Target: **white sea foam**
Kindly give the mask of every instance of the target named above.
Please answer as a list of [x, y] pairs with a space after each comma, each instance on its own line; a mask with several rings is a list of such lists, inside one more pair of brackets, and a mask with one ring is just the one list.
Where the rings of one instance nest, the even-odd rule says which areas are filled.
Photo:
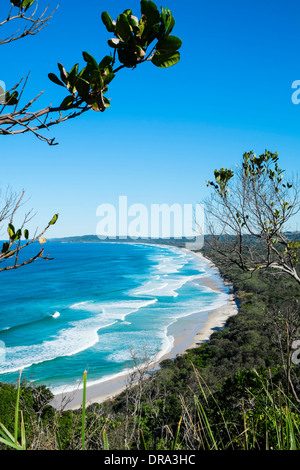
[[6, 361], [0, 364], [0, 374], [14, 372], [31, 366], [31, 365], [53, 360], [59, 357], [73, 355], [85, 350], [95, 345], [98, 341], [98, 330], [111, 326], [119, 320], [124, 320], [127, 315], [156, 302], [156, 299], [141, 301], [130, 301], [103, 303], [97, 302], [83, 302], [72, 305], [72, 308], [83, 309], [90, 312], [96, 313], [96, 315], [86, 319], [69, 323], [69, 327], [60, 331], [50, 340], [44, 341], [40, 344], [35, 344], [26, 346], [6, 347]]
[[[139, 357], [138, 360], [141, 361], [139, 367], [147, 366], [150, 367], [157, 363], [160, 359], [172, 349], [174, 342], [174, 337], [167, 334], [167, 328], [165, 328], [160, 334], [162, 338], [162, 344], [158, 352], [152, 356], [151, 360], [146, 362], [141, 362], [147, 358]], [[133, 373], [138, 369], [135, 367], [128, 367], [124, 366], [126, 367], [121, 371], [119, 373], [107, 375], [98, 379], [88, 380], [87, 385], [90, 386], [97, 385], [126, 376], [128, 374]], [[51, 392], [55, 395], [63, 394], [77, 390], [83, 389], [82, 381], [77, 381], [76, 383], [68, 385], [61, 385], [53, 387], [50, 386]], [[132, 360], [132, 353], [128, 350], [126, 353], [122, 352], [116, 352], [110, 355], [110, 360], [116, 363], [120, 363]]]
[[[203, 274], [195, 274], [197, 275], [184, 276], [174, 275], [176, 276], [165, 275], [161, 278], [154, 277], [151, 281], [148, 281], [140, 287], [134, 289], [130, 291], [130, 295], [137, 296], [146, 295], [150, 295], [156, 297], [170, 297], [168, 296], [176, 297], [179, 295], [178, 290], [182, 287], [187, 283], [196, 279], [200, 278]], [[200, 290], [203, 286], [199, 285]]]
[[54, 319], [59, 317], [60, 316], [60, 312], [56, 311], [52, 316]]

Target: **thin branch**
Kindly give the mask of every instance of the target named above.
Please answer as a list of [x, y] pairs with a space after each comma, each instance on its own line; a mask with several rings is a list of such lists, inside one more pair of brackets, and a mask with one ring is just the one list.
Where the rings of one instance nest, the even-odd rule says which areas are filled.
[[38, 6], [37, 3], [33, 12], [30, 16], [26, 16], [26, 13], [20, 7], [18, 15], [11, 16], [11, 10], [8, 16], [5, 20], [0, 23], [0, 27], [4, 26], [10, 22], [14, 22], [17, 20], [21, 20], [30, 24], [29, 28], [26, 25], [20, 33], [20, 29], [17, 30], [9, 36], [0, 40], [0, 45], [7, 44], [25, 37], [29, 35], [36, 35], [49, 24], [50, 19], [51, 19], [58, 8], [58, 6], [49, 15], [45, 17], [47, 11], [49, 7], [48, 5], [43, 12], [39, 17], [35, 18], [36, 11], [37, 11]]

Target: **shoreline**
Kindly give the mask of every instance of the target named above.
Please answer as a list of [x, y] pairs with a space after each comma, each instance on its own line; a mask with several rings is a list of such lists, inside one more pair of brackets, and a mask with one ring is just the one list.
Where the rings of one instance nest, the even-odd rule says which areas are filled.
[[[212, 310], [203, 311], [191, 314], [175, 321], [169, 328], [168, 332], [168, 336], [173, 338], [173, 343], [169, 351], [149, 364], [146, 371], [151, 372], [158, 370], [162, 361], [168, 359], [173, 359], [178, 355], [183, 354], [190, 349], [196, 348], [202, 343], [208, 341], [212, 333], [224, 327], [228, 318], [238, 313], [238, 309], [233, 292], [232, 284], [223, 280], [218, 269], [211, 260], [207, 258], [199, 252], [195, 252], [184, 248], [178, 248], [198, 257], [207, 264], [218, 278], [204, 277], [197, 280], [200, 284], [216, 292], [220, 293], [224, 292], [224, 286], [228, 289], [227, 302], [223, 305]], [[96, 383], [87, 386], [86, 395], [86, 406], [96, 403], [100, 404], [108, 400], [112, 400], [127, 388], [134, 369], [130, 369], [113, 377], [108, 378]], [[50, 403], [55, 409], [71, 410], [80, 409], [82, 402], [82, 391], [80, 382], [77, 389], [71, 392], [68, 391], [57, 394]], [[184, 320], [184, 329], [181, 321]]]

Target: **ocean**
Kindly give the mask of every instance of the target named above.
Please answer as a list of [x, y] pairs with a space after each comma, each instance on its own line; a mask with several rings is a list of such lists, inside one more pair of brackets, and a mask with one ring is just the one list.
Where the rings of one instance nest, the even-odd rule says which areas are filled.
[[[123, 373], [135, 365], [135, 360], [142, 362], [150, 359], [157, 360], [173, 348], [174, 336], [169, 332], [175, 324], [178, 332], [183, 327], [186, 316], [203, 311], [203, 324], [209, 311], [226, 303], [228, 296], [226, 288], [208, 264], [192, 253], [179, 248], [159, 245], [112, 243], [64, 243], [48, 242], [45, 249], [54, 259], [50, 261], [39, 260], [25, 267], [0, 273], [0, 341], [2, 346], [0, 358], [0, 382], [16, 382], [22, 368], [22, 378], [37, 384], [45, 384], [56, 394], [76, 389], [84, 371], [88, 370], [88, 384], [94, 384]], [[214, 277], [222, 292], [217, 292], [201, 284], [203, 277]]]

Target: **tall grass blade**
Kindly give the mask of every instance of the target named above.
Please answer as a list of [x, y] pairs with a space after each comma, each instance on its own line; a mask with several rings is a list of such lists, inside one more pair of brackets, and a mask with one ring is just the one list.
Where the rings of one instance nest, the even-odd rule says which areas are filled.
[[59, 450], [63, 450], [63, 449], [59, 433], [57, 429], [56, 428], [55, 433], [57, 445]]
[[84, 371], [83, 378], [83, 392], [82, 411], [82, 450], [85, 450], [85, 421], [86, 395], [86, 387], [87, 375], [87, 371]]
[[23, 450], [26, 450], [26, 440], [25, 429], [23, 413], [21, 410], [21, 446]]
[[180, 429], [181, 424], [182, 420], [182, 417], [181, 417], [178, 424], [175, 436], [173, 441], [171, 450], [176, 450], [176, 448], [178, 440]]
[[103, 444], [104, 450], [108, 451], [109, 450], [109, 446], [107, 434], [105, 428], [103, 431]]
[[142, 430], [140, 430], [141, 437], [142, 447], [143, 450], [146, 451], [148, 450], [147, 447], [145, 440], [144, 435]]
[[17, 394], [15, 410], [15, 414], [14, 433], [14, 441], [16, 445], [18, 442], [18, 431], [19, 413], [19, 409], [20, 391], [20, 387], [21, 375], [22, 371], [20, 371], [18, 385], [17, 390]]

